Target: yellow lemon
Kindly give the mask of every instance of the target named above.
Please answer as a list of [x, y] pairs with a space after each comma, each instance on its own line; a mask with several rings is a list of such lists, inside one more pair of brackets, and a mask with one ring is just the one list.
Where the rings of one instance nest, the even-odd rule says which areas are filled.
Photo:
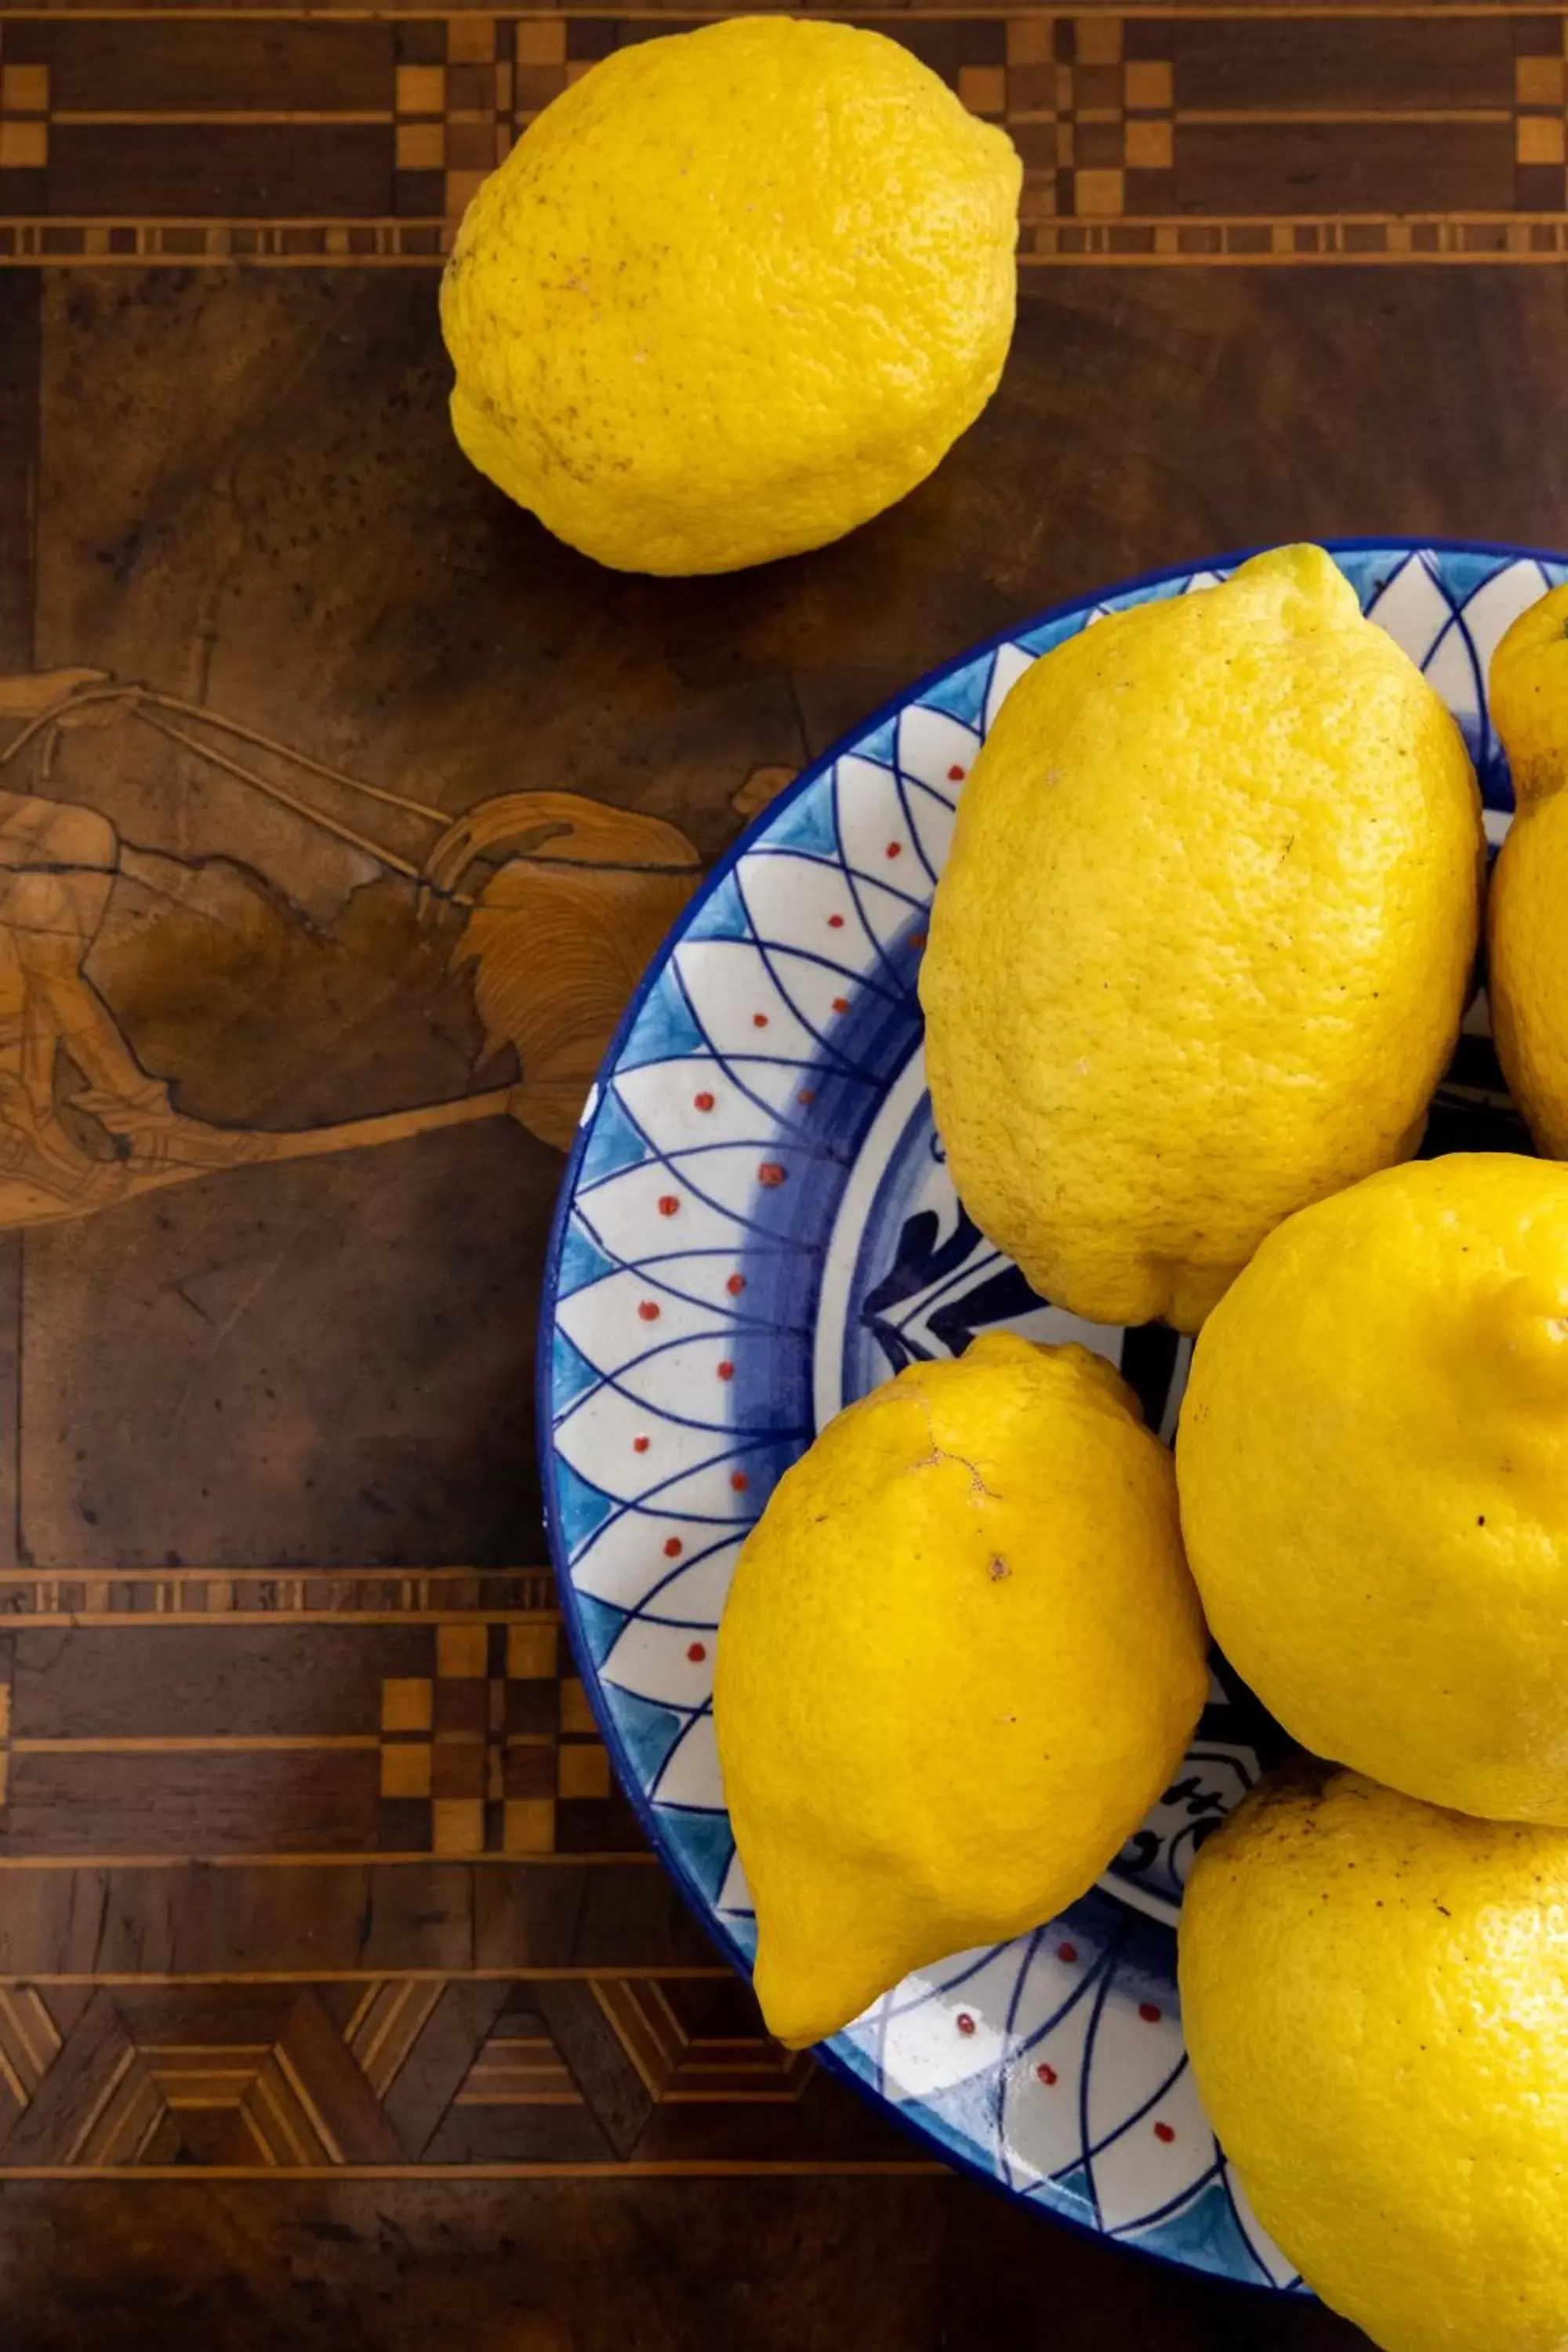
[[1476, 946], [1483, 843], [1479, 796], [1459, 734], [1438, 698], [1392, 639], [1362, 617], [1353, 590], [1322, 550], [1297, 546], [1253, 559], [1223, 586], [1108, 616], [1036, 662], [1009, 694], [961, 797], [953, 847], [936, 895], [921, 982], [933, 1106], [958, 1190], [977, 1223], [1047, 1297], [1091, 1319], [1196, 1328], [1267, 1233], [1294, 1210], [1411, 1152], [1458, 1032]]
[[1489, 910], [1489, 995], [1500, 1061], [1540, 1149], [1557, 1158], [1568, 1158], [1568, 796], [1561, 789], [1568, 778], [1568, 587], [1556, 589], [1516, 619], [1496, 649], [1489, 673], [1490, 714], [1509, 756], [1518, 811], [1494, 871]]
[[1177, 1465], [1185, 1544], [1216, 1642], [1302, 1745], [1429, 1801], [1490, 1816], [1568, 1824], [1568, 1168], [1510, 1155], [1457, 1155], [1386, 1171], [1292, 1218], [1265, 1243], [1200, 1334], [1178, 1431]]
[[889, 38], [830, 22], [742, 17], [620, 49], [574, 83], [535, 121], [466, 212], [442, 288], [443, 327], [458, 375], [451, 410], [458, 438], [475, 465], [560, 537], [607, 565], [663, 574], [722, 572], [827, 543], [896, 501], [929, 475], [995, 390], [1013, 332], [1019, 161], [1005, 132], [974, 118], [931, 72]]
[[1185, 1891], [1178, 1940], [1184, 2038], [1205, 2108], [1260, 2220], [1317, 2292], [1387, 2352], [1563, 2352], [1568, 2334], [1568, 1835], [1559, 1830], [1473, 1820], [1405, 1798], [1355, 1774], [1304, 1771], [1262, 1787], [1200, 1852]]
[[1182, 1555], [1169, 1455], [1141, 1424], [1131, 1391], [1098, 1356], [997, 1334], [977, 1340], [960, 1362], [915, 1365], [837, 1416], [781, 1482], [742, 1550], [721, 1628], [716, 1665], [716, 1728], [726, 1797], [759, 1923], [755, 1983], [770, 2030], [797, 2046], [837, 2031], [913, 1968], [1039, 1924], [1088, 1889], [1170, 1780], [1202, 1706], [1207, 1684], [1202, 1617]]

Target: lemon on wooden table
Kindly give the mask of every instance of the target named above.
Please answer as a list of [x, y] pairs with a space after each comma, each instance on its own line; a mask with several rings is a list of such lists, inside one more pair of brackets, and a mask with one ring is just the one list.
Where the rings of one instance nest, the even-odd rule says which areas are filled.
[[1315, 2290], [1388, 2352], [1560, 2352], [1568, 2340], [1568, 1841], [1563, 1830], [1476, 1820], [1407, 1799], [1354, 1773], [1300, 1770], [1258, 1789], [1198, 1853], [1184, 1894], [1178, 1942], [1184, 2035], [1205, 2108], [1260, 2220]]
[[977, 1340], [959, 1362], [916, 1364], [838, 1415], [781, 1482], [742, 1550], [721, 1627], [716, 1664], [716, 1727], [725, 1794], [759, 1923], [755, 1983], [770, 2030], [800, 2045], [839, 2029], [913, 1968], [1037, 1925], [1087, 1890], [1168, 1783], [1203, 1704], [1207, 1683], [1202, 1616], [1182, 1555], [1169, 1454], [1141, 1424], [1131, 1391], [1098, 1356], [997, 1334]]
[[1362, 617], [1353, 589], [1321, 549], [1295, 546], [1253, 559], [1222, 586], [1109, 615], [1037, 660], [1008, 695], [962, 794], [952, 850], [936, 893], [921, 981], [933, 1108], [960, 1196], [989, 1238], [1016, 1260], [1039, 1293], [1091, 1319], [1196, 1328], [1266, 1234], [1292, 1211], [1411, 1152], [1458, 1033], [1476, 947], [1483, 844], [1479, 795], [1459, 733], [1437, 696], [1391, 637]]
[[1415, 1795], [1478, 1814], [1568, 1824], [1568, 1169], [1524, 1157], [1455, 1155], [1386, 1171], [1295, 1216], [1267, 1241], [1199, 1335], [1178, 1432], [1177, 1471], [1186, 1548], [1216, 1642], [1265, 1703], [1301, 1744]]
[[974, 118], [936, 76], [891, 39], [838, 24], [753, 16], [629, 46], [597, 65], [544, 110], [468, 208], [441, 292], [444, 331], [458, 375], [451, 410], [458, 441], [477, 467], [563, 539], [609, 566], [666, 574], [721, 572], [823, 545], [892, 504], [928, 475], [986, 404], [998, 381], [1013, 331], [1019, 160], [1005, 132]]
[[1494, 869], [1489, 908], [1489, 985], [1496, 1044], [1505, 1075], [1540, 1149], [1557, 1158], [1568, 1158], [1568, 795], [1562, 788], [1568, 780], [1568, 585], [1552, 591], [1515, 620], [1494, 652], [1489, 680], [1490, 715], [1508, 754], [1518, 811]]

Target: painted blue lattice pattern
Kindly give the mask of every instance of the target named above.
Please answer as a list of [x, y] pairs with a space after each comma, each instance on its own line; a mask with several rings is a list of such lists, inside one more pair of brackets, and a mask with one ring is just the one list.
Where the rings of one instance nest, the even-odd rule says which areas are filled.
[[[1090, 1328], [1038, 1299], [965, 1219], [947, 1178], [923, 1084], [916, 981], [927, 913], [964, 778], [1005, 694], [1034, 658], [1109, 611], [1213, 584], [1225, 563], [1135, 583], [1058, 610], [931, 677], [812, 769], [716, 872], [650, 973], [586, 1108], [556, 1225], [542, 1384], [551, 1533], [574, 1636], [617, 1769], [660, 1852], [739, 1962], [750, 1960], [755, 1930], [723, 1805], [710, 1715], [714, 1637], [737, 1550], [780, 1475], [839, 1406], [913, 1358], [959, 1352], [976, 1329], [1004, 1324], [1046, 1339], [1077, 1338], [1119, 1361], [1163, 1434], [1173, 1432], [1189, 1349], [1171, 1334]], [[1173, 1928], [1191, 1854], [1268, 1759], [1275, 1730], [1218, 1659], [1209, 1706], [1179, 1778], [1091, 1895], [1032, 1935], [910, 1978], [830, 2045], [828, 2056], [952, 2158], [1070, 2221], [1193, 2266], [1279, 2291], [1300, 2284], [1256, 2221], [1204, 2118], [1181, 2042]], [[1418, 662], [1458, 719], [1480, 776], [1491, 839], [1501, 838], [1512, 797], [1483, 690], [1491, 651], [1510, 620], [1568, 573], [1568, 562], [1510, 551], [1377, 544], [1334, 551], [1366, 609]]]

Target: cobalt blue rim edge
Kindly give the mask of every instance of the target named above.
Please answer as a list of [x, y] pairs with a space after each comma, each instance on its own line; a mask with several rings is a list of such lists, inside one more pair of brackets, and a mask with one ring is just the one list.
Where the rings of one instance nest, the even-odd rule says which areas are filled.
[[[710, 1942], [744, 1981], [752, 1979], [750, 1958], [720, 1921], [679, 1851], [668, 1845], [607, 1702], [578, 1605], [561, 1531], [552, 1404], [552, 1355], [562, 1255], [591, 1125], [585, 1118], [575, 1133], [564, 1167], [548, 1234], [535, 1350], [535, 1430], [545, 1529], [570, 1647], [595, 1720], [623, 1791], [656, 1856]], [[1276, 541], [1159, 565], [1061, 599], [967, 646], [904, 685], [845, 730], [747, 824], [709, 870], [647, 967], [615, 1030], [594, 1080], [591, 1101], [610, 1080], [677, 945], [758, 839], [862, 739], [959, 671], [1011, 643], [1089, 608], [1202, 572], [1227, 572]], [[1098, 2230], [1043, 2194], [1018, 2191], [966, 2153], [938, 2139], [929, 2127], [863, 2079], [847, 2059], [826, 2042], [813, 2046], [816, 2060], [949, 2168], [973, 2178], [1011, 2203], [1029, 2205], [1056, 2225], [1152, 2265], [1202, 2277], [1207, 2284], [1249, 2297], [1278, 2294], [1265, 2280], [1194, 2268], [1176, 2253]], [[1313, 541], [1331, 555], [1424, 552], [1563, 564], [1565, 551], [1504, 541], [1456, 539], [1436, 534], [1369, 533]]]

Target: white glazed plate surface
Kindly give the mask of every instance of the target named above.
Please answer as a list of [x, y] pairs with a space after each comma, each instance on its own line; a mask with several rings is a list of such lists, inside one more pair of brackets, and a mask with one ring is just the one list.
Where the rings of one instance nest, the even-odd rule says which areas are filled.
[[[714, 1637], [738, 1548], [782, 1473], [837, 1409], [915, 1359], [955, 1355], [983, 1328], [1084, 1341], [1121, 1366], [1163, 1435], [1171, 1435], [1191, 1344], [1164, 1330], [1090, 1327], [1039, 1300], [964, 1217], [948, 1181], [925, 1087], [916, 982], [927, 914], [963, 780], [1007, 690], [1034, 658], [1110, 610], [1214, 584], [1238, 559], [1163, 573], [1060, 608], [929, 677], [807, 772], [715, 870], [649, 971], [585, 1108], [552, 1238], [542, 1338], [541, 1428], [551, 1540], [574, 1644], [617, 1771], [659, 1853], [721, 1944], [744, 1968], [754, 1948], [754, 1921], [722, 1801], [710, 1715]], [[1301, 2291], [1294, 2272], [1260, 2230], [1207, 2125], [1184, 2052], [1176, 1993], [1174, 1920], [1195, 1846], [1287, 1743], [1218, 1659], [1207, 1707], [1176, 1781], [1093, 1892], [1035, 1934], [918, 1972], [827, 2045], [824, 2053], [943, 2154], [1069, 2221], [1184, 2264], [1274, 2291]], [[1568, 561], [1505, 548], [1355, 542], [1332, 550], [1369, 612], [1419, 663], [1458, 719], [1481, 778], [1489, 838], [1500, 840], [1512, 798], [1483, 693], [1492, 647], [1518, 612], [1568, 576]], [[1481, 1014], [1473, 1014], [1426, 1148], [1530, 1148], [1502, 1097]]]

